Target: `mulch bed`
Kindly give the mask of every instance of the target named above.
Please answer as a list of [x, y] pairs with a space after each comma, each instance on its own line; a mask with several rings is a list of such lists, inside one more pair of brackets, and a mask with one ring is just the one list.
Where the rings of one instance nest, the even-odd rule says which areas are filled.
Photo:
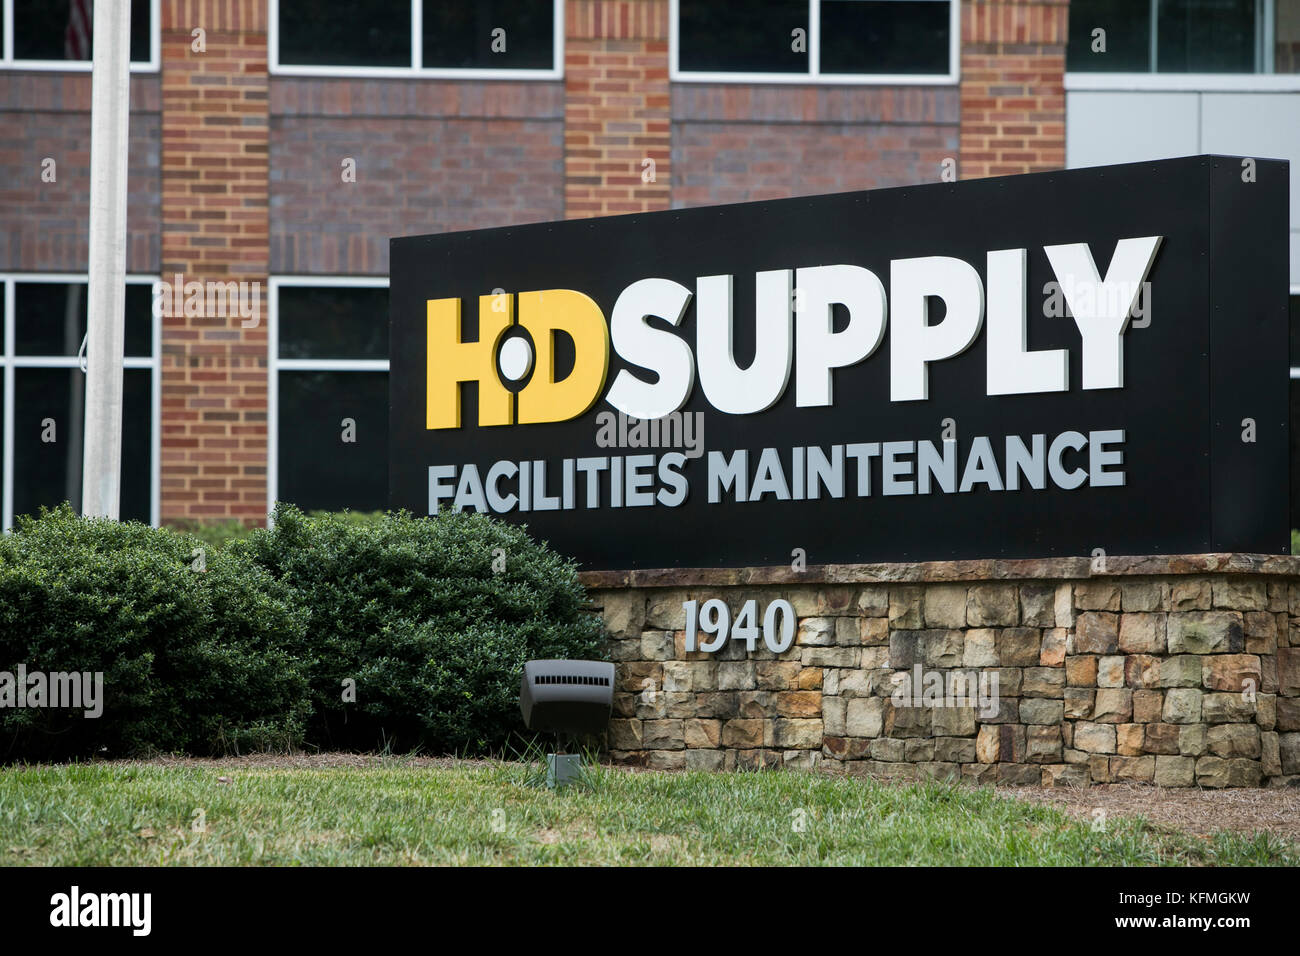
[[1096, 784], [1086, 788], [1059, 788], [1005, 787], [998, 790], [1019, 799], [1055, 805], [1072, 816], [1088, 821], [1095, 820], [1094, 811], [1101, 808], [1109, 816], [1142, 816], [1152, 823], [1204, 837], [1217, 830], [1247, 832], [1264, 831], [1291, 841], [1300, 842], [1300, 788], [1171, 789], [1139, 784]]

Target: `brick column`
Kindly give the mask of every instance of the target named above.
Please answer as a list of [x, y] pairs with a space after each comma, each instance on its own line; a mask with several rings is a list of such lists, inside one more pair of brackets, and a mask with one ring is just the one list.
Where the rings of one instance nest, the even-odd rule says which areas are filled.
[[[165, 315], [162, 323], [162, 521], [184, 518], [215, 519], [237, 517], [248, 523], [263, 523], [266, 510], [267, 396], [266, 282], [269, 270], [267, 0], [162, 0], [162, 279], [169, 283], [178, 272], [187, 282], [257, 283], [257, 325], [245, 329], [240, 315]], [[204, 30], [205, 52], [193, 50], [195, 28]]]
[[1065, 98], [1063, 84], [1068, 17], [1068, 0], [963, 0], [962, 19], [961, 107], [959, 178], [966, 179], [1058, 169], [1065, 166]]
[[[565, 215], [572, 219], [670, 208], [671, 123], [668, 72], [668, 0], [568, 0], [566, 7], [565, 82]], [[643, 181], [651, 174], [646, 159], [653, 160], [654, 182]]]

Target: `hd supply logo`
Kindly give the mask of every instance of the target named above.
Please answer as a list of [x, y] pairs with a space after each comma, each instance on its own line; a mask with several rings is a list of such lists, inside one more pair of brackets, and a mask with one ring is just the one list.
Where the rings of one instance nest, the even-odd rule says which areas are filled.
[[390, 506], [422, 514], [469, 510], [527, 524], [529, 533], [590, 568], [771, 567], [805, 555], [809, 564], [1236, 551], [1288, 551], [1287, 168], [1261, 159], [1257, 181], [1242, 183], [1240, 159], [1192, 157], [1176, 160], [393, 239], [390, 254]]
[[[461, 386], [477, 384], [479, 427], [560, 422], [585, 415], [604, 393], [612, 351], [649, 377], [620, 370], [605, 398], [618, 412], [639, 420], [660, 420], [684, 408], [697, 382], [711, 407], [728, 415], [758, 415], [780, 402], [793, 376], [797, 408], [833, 405], [835, 371], [862, 363], [880, 348], [891, 320], [890, 400], [896, 403], [928, 399], [930, 365], [958, 356], [973, 345], [987, 321], [986, 396], [1068, 391], [1071, 359], [1067, 349], [1028, 350], [1028, 249], [1018, 248], [987, 252], [983, 278], [971, 263], [947, 255], [897, 259], [889, 263], [890, 296], [873, 271], [850, 263], [755, 273], [755, 356], [745, 369], [737, 365], [733, 345], [733, 274], [697, 277], [694, 290], [665, 277], [635, 280], [618, 295], [609, 324], [596, 301], [582, 292], [562, 288], [518, 294], [518, 323], [514, 321], [515, 296], [504, 292], [479, 297], [477, 341], [464, 340], [460, 298], [427, 301], [427, 429], [461, 428]], [[1156, 236], [1119, 239], [1103, 277], [1087, 242], [1043, 247], [1081, 340], [1082, 389], [1110, 389], [1123, 387], [1123, 338], [1164, 237]], [[555, 338], [558, 332], [571, 338], [577, 357], [567, 377], [557, 378]], [[694, 301], [695, 344], [667, 329], [681, 327]], [[930, 312], [933, 300], [943, 302], [943, 319], [933, 322]], [[834, 329], [835, 308], [847, 311], [847, 326]], [[503, 383], [520, 381], [532, 376], [516, 394]]]

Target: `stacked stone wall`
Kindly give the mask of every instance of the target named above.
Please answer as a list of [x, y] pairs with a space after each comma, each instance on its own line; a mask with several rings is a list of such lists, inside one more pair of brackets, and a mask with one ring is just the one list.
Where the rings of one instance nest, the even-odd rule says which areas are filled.
[[[658, 769], [822, 768], [893, 779], [955, 778], [978, 782], [1049, 786], [1132, 781], [1179, 787], [1279, 786], [1300, 784], [1300, 560], [1289, 557], [1199, 555], [1175, 557], [1006, 561], [772, 569], [588, 573], [583, 576], [609, 628], [619, 678], [607, 743], [612, 760]], [[793, 646], [781, 653], [729, 639], [714, 654], [688, 650], [686, 601], [723, 600], [734, 621], [752, 599], [760, 622], [772, 601], [787, 601], [797, 621]]]

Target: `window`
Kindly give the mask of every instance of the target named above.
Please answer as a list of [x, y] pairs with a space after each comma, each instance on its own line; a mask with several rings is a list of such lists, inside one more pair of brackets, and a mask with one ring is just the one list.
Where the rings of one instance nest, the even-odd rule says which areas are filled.
[[[0, 66], [22, 69], [55, 70], [87, 70], [91, 68], [93, 0], [0, 0], [3, 22], [0, 28]], [[131, 7], [130, 46], [131, 70], [136, 71], [155, 71], [159, 68], [160, 38], [159, 29], [161, 0], [133, 0]]]
[[[79, 351], [86, 332], [87, 282], [84, 276], [17, 274], [0, 277], [4, 307], [3, 394], [0, 411], [3, 428], [3, 528], [11, 528], [15, 515], [38, 513], [41, 505], [54, 506], [66, 500], [80, 511], [81, 497], [85, 380]], [[159, 517], [160, 320], [153, 316], [152, 277], [128, 277], [126, 289], [123, 434], [120, 517], [158, 525]]]
[[808, 0], [753, 0], [749, 3], [738, 5], [697, 0], [680, 0], [678, 12], [678, 67], [681, 72], [789, 73], [807, 74], [809, 61], [805, 44], [803, 50], [792, 38], [798, 30], [806, 38], [810, 17]]
[[686, 81], [784, 83], [956, 83], [959, 58], [959, 5], [949, 0], [754, 0], [741, 4], [725, 0], [671, 0], [671, 37], [672, 79]]
[[386, 279], [272, 278], [269, 323], [270, 417], [268, 508], [280, 499], [306, 510], [381, 510], [387, 508], [388, 410], [388, 296]]
[[271, 70], [282, 74], [327, 75], [424, 76], [557, 79], [563, 75], [563, 0], [270, 0], [270, 46]]
[[1071, 0], [1066, 71], [1086, 73], [1237, 74], [1300, 73], [1300, 0]]

